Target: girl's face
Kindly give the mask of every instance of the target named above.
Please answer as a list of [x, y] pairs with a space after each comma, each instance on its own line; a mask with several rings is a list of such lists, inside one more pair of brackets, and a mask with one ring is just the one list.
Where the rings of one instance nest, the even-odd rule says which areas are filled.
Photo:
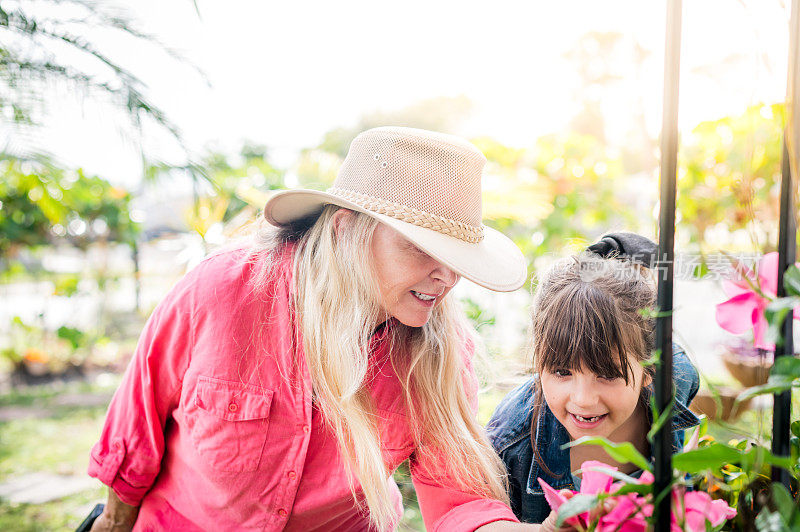
[[547, 404], [560, 423], [565, 427], [573, 439], [585, 436], [610, 437], [630, 419], [636, 409], [645, 377], [643, 368], [639, 362], [629, 356], [631, 370], [628, 383], [621, 377], [616, 378], [597, 375], [589, 371], [582, 371], [562, 369], [543, 370], [540, 376], [543, 395]]
[[393, 229], [383, 224], [378, 224], [372, 236], [371, 249], [374, 265], [379, 283], [381, 307], [387, 317], [391, 316], [409, 327], [422, 327], [429, 319], [433, 309], [458, 281], [461, 277], [423, 252]]

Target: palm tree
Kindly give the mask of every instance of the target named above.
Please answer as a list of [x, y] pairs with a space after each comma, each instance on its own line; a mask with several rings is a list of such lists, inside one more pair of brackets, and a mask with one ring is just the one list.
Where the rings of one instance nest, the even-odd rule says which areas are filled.
[[119, 8], [102, 7], [92, 0], [23, 0], [15, 2], [0, 1], [0, 121], [17, 131], [37, 126], [38, 116], [46, 115], [47, 109], [45, 94], [54, 87], [67, 87], [92, 99], [107, 102], [124, 111], [135, 131], [139, 131], [144, 120], [151, 120], [182, 145], [180, 131], [159, 106], [148, 97], [145, 84], [137, 75], [109, 53], [103, 51], [94, 36], [101, 32], [106, 36], [128, 39], [135, 45], [149, 44], [154, 45], [176, 60], [185, 64], [185, 60], [150, 34], [138, 29], [132, 17]]

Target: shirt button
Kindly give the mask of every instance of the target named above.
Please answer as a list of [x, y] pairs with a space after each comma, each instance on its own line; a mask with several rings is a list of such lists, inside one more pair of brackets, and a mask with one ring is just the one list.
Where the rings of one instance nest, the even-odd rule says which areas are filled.
[[283, 518], [287, 516], [287, 511], [284, 509], [279, 509], [278, 511], [278, 515]]
[[308, 425], [304, 425], [302, 428], [303, 432], [305, 433], [309, 433], [310, 431], [310, 427]]
[[228, 410], [231, 412], [236, 412], [238, 409], [238, 405], [235, 403], [230, 403], [228, 406]]
[[290, 479], [294, 479], [296, 477], [296, 473], [294, 471], [290, 471], [288, 472], [288, 476]]

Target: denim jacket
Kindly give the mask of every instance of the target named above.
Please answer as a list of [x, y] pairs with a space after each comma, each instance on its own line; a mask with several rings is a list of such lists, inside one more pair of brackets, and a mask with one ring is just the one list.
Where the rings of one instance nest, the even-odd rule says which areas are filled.
[[[500, 403], [486, 427], [490, 440], [506, 466], [510, 488], [511, 507], [516, 516], [523, 522], [540, 523], [549, 515], [550, 509], [538, 480], [540, 477], [555, 489], [575, 489], [571, 473], [569, 449], [561, 449], [571, 439], [566, 429], [556, 418], [547, 405], [543, 405], [537, 429], [536, 441], [541, 458], [555, 476], [548, 475], [535, 460], [531, 442], [531, 426], [536, 378], [532, 377], [508, 394]], [[699, 389], [699, 374], [680, 346], [673, 344], [673, 372], [675, 388], [675, 407], [673, 419], [673, 454], [682, 450], [684, 439], [684, 430], [697, 425], [700, 419], [686, 408]]]

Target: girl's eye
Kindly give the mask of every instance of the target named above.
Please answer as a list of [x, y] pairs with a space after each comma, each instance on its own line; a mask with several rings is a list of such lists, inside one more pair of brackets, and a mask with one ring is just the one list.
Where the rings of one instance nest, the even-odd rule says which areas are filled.
[[571, 375], [571, 371], [564, 369], [558, 369], [553, 372], [556, 376], [561, 377], [566, 377]]
[[598, 375], [598, 379], [599, 378], [602, 380], [610, 382], [617, 380], [620, 377], [610, 376], [604, 376]]

